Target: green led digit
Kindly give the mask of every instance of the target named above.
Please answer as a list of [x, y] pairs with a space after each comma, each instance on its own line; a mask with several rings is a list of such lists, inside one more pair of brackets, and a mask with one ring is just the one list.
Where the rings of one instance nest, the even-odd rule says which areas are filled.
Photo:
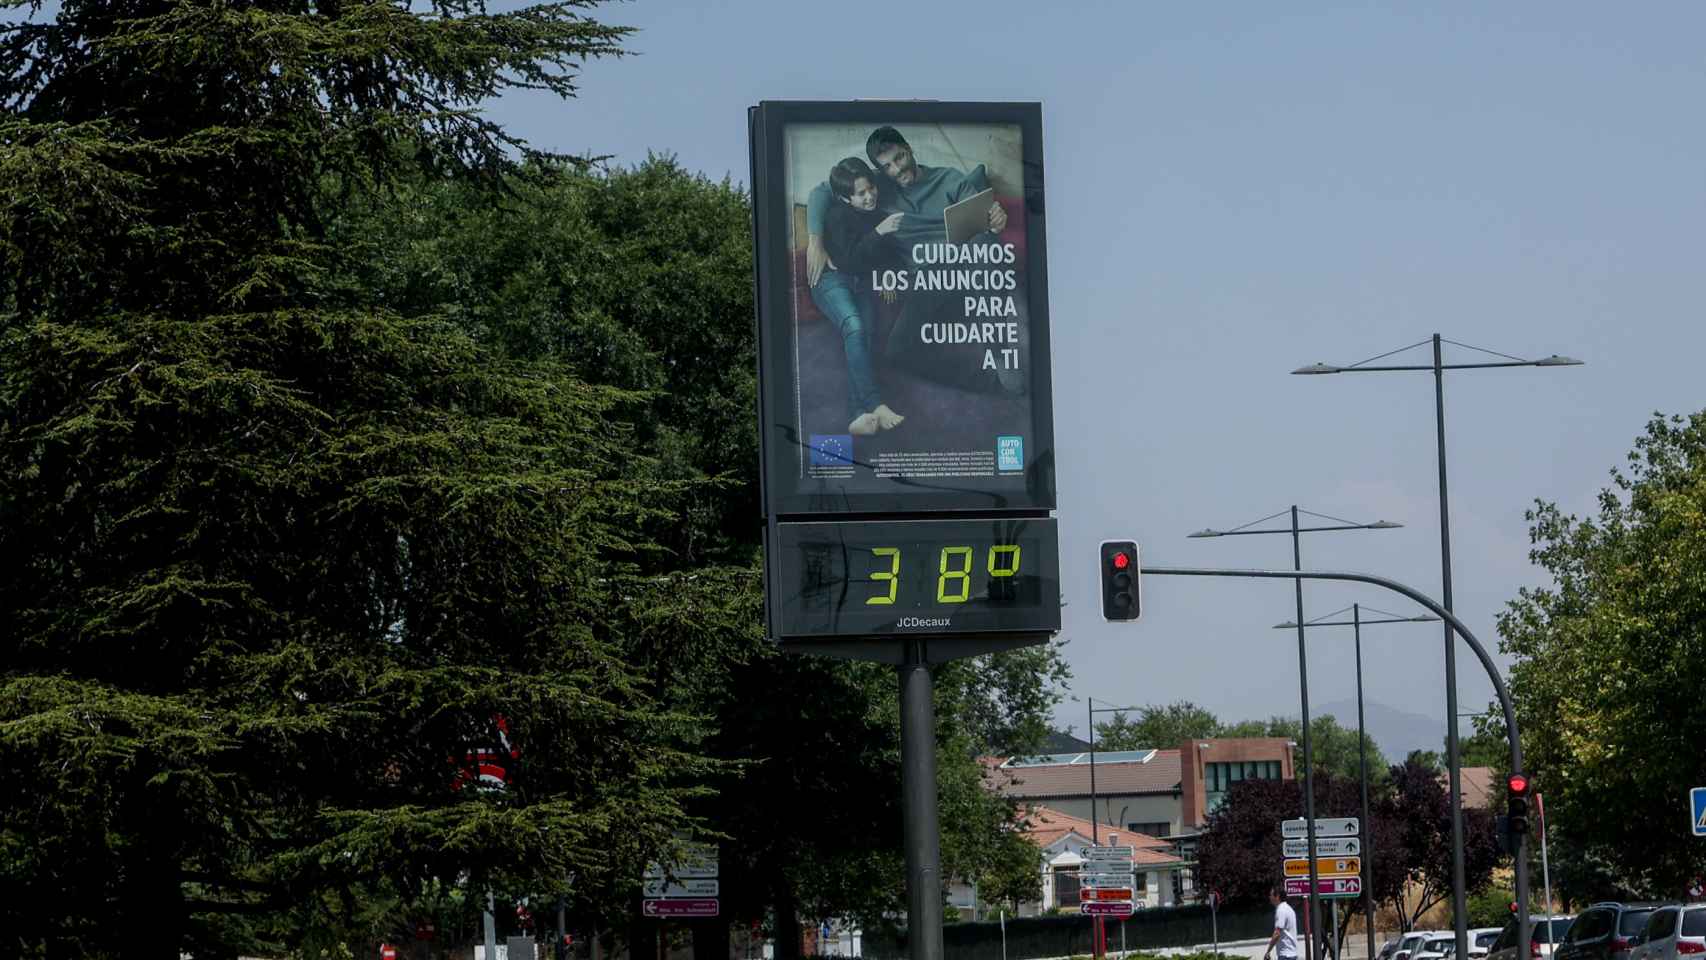
[[[936, 599], [937, 603], [963, 603], [969, 599], [970, 587], [970, 572], [972, 568], [972, 548], [968, 546], [943, 547], [940, 554], [938, 587]], [[949, 579], [958, 580], [958, 595], [948, 595], [947, 586]], [[959, 570], [949, 570], [949, 557], [958, 557], [961, 561]]]
[[864, 602], [868, 605], [891, 605], [895, 603], [898, 589], [898, 575], [900, 568], [900, 552], [898, 548], [890, 547], [872, 548], [872, 553], [878, 557], [890, 557], [890, 568], [886, 571], [879, 570], [870, 574], [870, 579], [877, 582], [888, 581], [888, 592], [886, 596], [879, 595], [870, 597]]
[[[1011, 545], [995, 545], [989, 549], [987, 567], [990, 577], [1010, 577], [1016, 575], [1020, 567], [1021, 547], [1016, 544]], [[998, 558], [1006, 557], [1010, 566], [998, 566]]]

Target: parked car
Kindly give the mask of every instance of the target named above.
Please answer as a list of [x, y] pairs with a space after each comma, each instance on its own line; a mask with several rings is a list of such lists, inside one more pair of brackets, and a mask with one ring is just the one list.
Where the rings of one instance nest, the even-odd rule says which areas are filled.
[[1649, 917], [1658, 904], [1648, 903], [1599, 902], [1592, 905], [1578, 916], [1555, 951], [1553, 960], [1629, 960], [1633, 938], [1645, 928]]
[[[1530, 948], [1530, 960], [1550, 960], [1554, 944], [1565, 937], [1575, 918], [1570, 915], [1530, 917], [1533, 925]], [[1516, 948], [1518, 936], [1517, 921], [1513, 918], [1503, 929], [1490, 947], [1486, 960], [1516, 960]]]
[[1706, 956], [1706, 904], [1666, 905], [1652, 910], [1638, 944], [1634, 945], [1633, 955], [1641, 960], [1691, 960]]
[[1476, 928], [1468, 930], [1469, 940], [1469, 957], [1473, 960], [1485, 957], [1488, 953], [1492, 944], [1497, 938], [1503, 928], [1493, 927], [1487, 928]]
[[1376, 960], [1391, 960], [1398, 950], [1402, 937], [1388, 938], [1382, 945], [1376, 956]]
[[1438, 933], [1438, 931], [1411, 931], [1400, 938], [1398, 946], [1390, 960], [1412, 960], [1412, 955], [1421, 944], [1429, 937]]
[[1430, 933], [1411, 953], [1410, 960], [1443, 960], [1446, 956], [1455, 954], [1455, 932], [1450, 932]]

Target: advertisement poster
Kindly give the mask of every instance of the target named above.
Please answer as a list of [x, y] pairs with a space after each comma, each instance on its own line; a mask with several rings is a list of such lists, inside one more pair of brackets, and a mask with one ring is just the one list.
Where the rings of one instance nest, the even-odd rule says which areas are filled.
[[753, 146], [762, 233], [760, 275], [769, 295], [760, 311], [769, 491], [786, 512], [1030, 509], [1053, 507], [1051, 404], [1049, 394], [1039, 108], [1035, 105], [921, 103], [787, 104], [764, 119]]

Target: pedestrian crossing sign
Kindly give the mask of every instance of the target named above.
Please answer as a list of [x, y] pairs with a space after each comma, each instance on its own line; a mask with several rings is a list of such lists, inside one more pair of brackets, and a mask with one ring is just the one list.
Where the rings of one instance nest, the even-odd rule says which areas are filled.
[[1692, 831], [1695, 836], [1706, 837], [1706, 787], [1697, 787], [1692, 789], [1690, 793], [1692, 814], [1691, 818], [1693, 827]]

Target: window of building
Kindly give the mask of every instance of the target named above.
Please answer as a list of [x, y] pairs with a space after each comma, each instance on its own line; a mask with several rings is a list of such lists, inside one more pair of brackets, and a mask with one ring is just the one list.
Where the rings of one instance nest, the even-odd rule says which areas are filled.
[[1080, 900], [1080, 890], [1079, 875], [1077, 870], [1068, 868], [1057, 868], [1054, 873], [1056, 907], [1073, 907], [1078, 905]]
[[1126, 829], [1154, 837], [1165, 837], [1172, 833], [1170, 823], [1166, 821], [1159, 822], [1127, 822]]
[[1277, 760], [1254, 760], [1252, 761], [1210, 762], [1204, 764], [1205, 798], [1205, 812], [1212, 812], [1218, 808], [1231, 784], [1246, 779], [1277, 780], [1281, 778], [1282, 764]]

